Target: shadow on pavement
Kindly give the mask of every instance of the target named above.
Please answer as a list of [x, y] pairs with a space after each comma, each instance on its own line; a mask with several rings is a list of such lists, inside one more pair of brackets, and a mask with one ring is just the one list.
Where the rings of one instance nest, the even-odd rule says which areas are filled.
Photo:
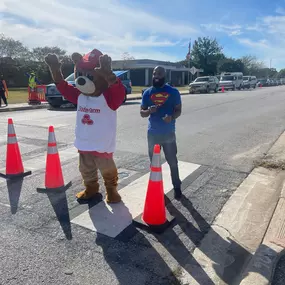
[[68, 205], [66, 194], [67, 193], [64, 192], [60, 193], [47, 193], [47, 195], [56, 215], [58, 220], [65, 235], [68, 240], [71, 240], [72, 238], [71, 224], [70, 219]]
[[133, 105], [141, 105], [141, 103], [136, 101], [130, 101], [132, 100], [128, 101], [125, 102], [125, 104], [124, 102], [122, 106]]
[[23, 178], [20, 178], [16, 180], [6, 180], [8, 192], [10, 205], [11, 212], [12, 214], [16, 214], [17, 213], [19, 200], [21, 193], [23, 182]]
[[74, 111], [78, 110], [74, 107], [62, 108], [55, 108], [51, 107], [46, 110], [51, 111], [66, 111], [66, 112], [70, 111]]
[[[105, 261], [107, 262], [116, 277], [117, 284], [132, 285], [134, 284], [139, 285], [180, 285], [180, 282], [162, 257], [142, 233], [137, 230], [135, 230], [136, 239], [137, 237], [143, 245], [137, 245], [133, 243], [129, 244], [124, 242], [116, 241], [116, 245], [114, 245], [114, 240], [98, 233], [95, 243], [102, 248]], [[135, 270], [131, 274], [129, 273], [131, 269]], [[137, 279], [133, 277], [137, 275]]]
[[[184, 208], [188, 210], [197, 224], [198, 228], [197, 228], [185, 218], [177, 208], [172, 204], [170, 200], [166, 197], [167, 208], [170, 214], [176, 217], [177, 224], [178, 224], [184, 233], [193, 243], [204, 254], [214, 263], [213, 267], [219, 277], [227, 284], [233, 284], [238, 274], [237, 270], [242, 270], [242, 266], [251, 255], [247, 250], [231, 239], [226, 240], [213, 230], [209, 224], [200, 214], [189, 200], [183, 195], [180, 202]], [[172, 230], [172, 235], [173, 235], [171, 244], [167, 245], [162, 236], [160, 240], [179, 263], [199, 284], [215, 284], [208, 277], [204, 271], [194, 258], [183, 245]], [[199, 247], [200, 243], [207, 232], [211, 233], [209, 241], [210, 245], [215, 245], [215, 248], [208, 246]], [[223, 258], [223, 251], [227, 254], [226, 258]], [[175, 245], [179, 243], [179, 248]], [[170, 245], [174, 242], [175, 246]], [[187, 254], [189, 255], [187, 259]]]

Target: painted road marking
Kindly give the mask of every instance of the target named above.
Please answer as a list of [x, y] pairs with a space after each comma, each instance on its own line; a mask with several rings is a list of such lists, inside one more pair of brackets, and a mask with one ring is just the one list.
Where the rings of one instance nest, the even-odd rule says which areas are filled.
[[[123, 203], [108, 205], [104, 200], [75, 218], [70, 222], [113, 238], [117, 236], [127, 227], [132, 223], [132, 219], [141, 214], [142, 215], [149, 177], [149, 173], [134, 181], [119, 191], [119, 192], [122, 197]], [[182, 181], [201, 166], [200, 165], [179, 161], [179, 165], [180, 177]], [[173, 188], [171, 180], [169, 165], [165, 162], [162, 166], [164, 189], [165, 194], [169, 193]]]

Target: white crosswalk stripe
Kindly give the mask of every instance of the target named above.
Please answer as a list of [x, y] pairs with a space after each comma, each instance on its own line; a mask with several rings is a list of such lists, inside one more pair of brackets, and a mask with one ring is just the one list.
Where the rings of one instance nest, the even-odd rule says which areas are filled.
[[[71, 222], [91, 230], [108, 236], [114, 238], [117, 236], [132, 223], [132, 219], [140, 215], [143, 210], [147, 187], [149, 179], [149, 174], [146, 174], [131, 183], [119, 191], [123, 201], [122, 203], [108, 205], [104, 200], [90, 209], [84, 212], [80, 215], [74, 218]], [[200, 165], [179, 161], [179, 166], [180, 178], [182, 181], [201, 166]], [[165, 162], [162, 166], [162, 170], [164, 189], [165, 194], [169, 193], [173, 188], [171, 180], [169, 165]]]

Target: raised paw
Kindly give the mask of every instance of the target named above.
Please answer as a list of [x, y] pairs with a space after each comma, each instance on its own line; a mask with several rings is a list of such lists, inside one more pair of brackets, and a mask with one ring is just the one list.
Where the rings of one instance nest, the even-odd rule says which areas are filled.
[[50, 67], [56, 68], [60, 68], [61, 64], [57, 56], [58, 55], [52, 54], [48, 54], [45, 58], [45, 60], [46, 64]]

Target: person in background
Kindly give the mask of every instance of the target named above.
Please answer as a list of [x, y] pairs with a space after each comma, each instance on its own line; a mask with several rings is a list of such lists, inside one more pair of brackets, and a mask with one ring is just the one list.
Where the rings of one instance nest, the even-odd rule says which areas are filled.
[[142, 117], [149, 117], [148, 134], [148, 149], [150, 160], [152, 160], [154, 145], [159, 144], [163, 149], [167, 161], [170, 167], [172, 181], [174, 189], [175, 197], [177, 199], [181, 198], [182, 193], [181, 190], [181, 182], [179, 174], [177, 155], [177, 149], [175, 129], [175, 123], [177, 118], [181, 115], [182, 109], [181, 97], [179, 91], [171, 86], [165, 83], [166, 72], [163, 67], [157, 66], [153, 72], [153, 86], [144, 91], [142, 98], [141, 108], [140, 113]]
[[8, 105], [7, 99], [8, 97], [8, 91], [6, 83], [4, 79], [4, 76], [2, 75], [0, 75], [0, 108], [2, 99], [4, 103], [7, 107]]

